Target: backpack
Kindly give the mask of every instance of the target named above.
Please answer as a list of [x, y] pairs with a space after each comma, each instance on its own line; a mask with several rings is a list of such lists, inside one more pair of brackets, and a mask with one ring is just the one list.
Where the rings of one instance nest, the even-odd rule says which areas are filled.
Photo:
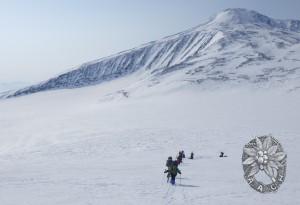
[[173, 164], [169, 167], [169, 173], [173, 175], [176, 175], [177, 173], [177, 169], [178, 171], [177, 165]]
[[171, 166], [173, 162], [172, 159], [168, 159], [166, 162], [166, 166], [168, 167]]

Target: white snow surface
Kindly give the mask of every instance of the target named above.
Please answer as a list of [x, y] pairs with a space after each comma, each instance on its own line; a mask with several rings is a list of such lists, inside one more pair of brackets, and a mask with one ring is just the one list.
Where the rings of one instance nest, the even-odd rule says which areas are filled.
[[[189, 30], [109, 57], [86, 63], [76, 69], [39, 84], [14, 92], [3, 93], [1, 97], [11, 97], [0, 101], [0, 205], [82, 205], [115, 204], [134, 205], [161, 204], [254, 205], [292, 205], [300, 204], [300, 180], [299, 176], [300, 134], [300, 57], [300, 22], [295, 20], [275, 20], [255, 12], [241, 9], [230, 9], [222, 12], [204, 24]], [[287, 176], [277, 193], [261, 194], [253, 190], [243, 178], [242, 159], [243, 146], [256, 136], [272, 134], [282, 145], [287, 155]], [[178, 175], [176, 187], [166, 183], [165, 162], [169, 155], [175, 157], [179, 150], [184, 150], [188, 156], [192, 150], [195, 154], [195, 160], [186, 159], [179, 168], [183, 172], [180, 179]], [[228, 157], [222, 159], [217, 156], [223, 150]]]
[[[0, 195], [1, 205], [54, 205], [141, 204], [178, 204], [251, 205], [255, 204], [270, 205], [299, 204], [300, 186], [299, 172], [300, 118], [300, 94], [298, 90], [287, 92], [277, 88], [260, 90], [247, 88], [208, 90], [200, 90], [198, 86], [179, 87], [169, 84], [168, 93], [161, 88], [154, 93], [143, 90], [137, 91], [135, 95], [127, 97], [123, 92], [114, 92], [136, 81], [131, 75], [114, 81], [106, 82], [100, 85], [76, 89], [43, 92], [18, 98], [13, 98], [0, 101]], [[253, 190], [244, 180], [241, 160], [243, 148], [253, 137], [270, 133], [279, 140], [288, 156], [287, 165], [287, 177], [276, 194], [261, 194]], [[166, 177], [163, 173], [167, 156], [175, 157], [178, 151], [183, 149], [188, 155], [192, 150], [195, 154], [195, 160], [185, 159], [183, 164], [179, 166], [182, 172], [181, 181], [178, 175], [176, 187], [166, 183]], [[221, 159], [217, 156], [223, 150], [229, 157]]]

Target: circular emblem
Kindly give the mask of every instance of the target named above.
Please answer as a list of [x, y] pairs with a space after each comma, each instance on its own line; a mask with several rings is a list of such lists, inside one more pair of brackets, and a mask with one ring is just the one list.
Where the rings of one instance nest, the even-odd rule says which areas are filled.
[[274, 137], [270, 136], [261, 136], [257, 137], [244, 146], [242, 158], [242, 162], [244, 173], [244, 177], [249, 185], [258, 192], [263, 193], [273, 192], [277, 191], [279, 187], [283, 182], [285, 178], [286, 174], [286, 164], [287, 156], [284, 152], [282, 147], [278, 141]]

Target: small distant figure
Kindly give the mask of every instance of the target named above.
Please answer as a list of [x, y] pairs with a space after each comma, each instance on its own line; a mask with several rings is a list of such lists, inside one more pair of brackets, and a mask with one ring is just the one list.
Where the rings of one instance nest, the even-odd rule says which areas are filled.
[[177, 157], [177, 164], [180, 165], [178, 164], [182, 163], [183, 155], [182, 156], [182, 151], [179, 151], [179, 153]]
[[191, 152], [189, 160], [190, 159], [194, 159], [194, 154], [195, 153]]
[[183, 149], [181, 152], [182, 154], [182, 158], [185, 158], [185, 154]]
[[[166, 164], [167, 170], [164, 171], [166, 171], [169, 170], [173, 163], [172, 157], [170, 156], [169, 156], [166, 162]], [[171, 175], [170, 174], [169, 172], [167, 175], [167, 182], [168, 182]]]
[[219, 158], [220, 157], [227, 157], [227, 155], [224, 155], [224, 152], [220, 152]]
[[168, 173], [168, 176], [170, 173], [171, 179], [170, 183], [173, 185], [175, 185], [175, 180], [178, 173], [181, 174], [181, 172], [178, 168], [178, 166], [177, 161], [173, 161], [173, 162], [170, 168], [169, 169], [164, 171], [164, 173]]

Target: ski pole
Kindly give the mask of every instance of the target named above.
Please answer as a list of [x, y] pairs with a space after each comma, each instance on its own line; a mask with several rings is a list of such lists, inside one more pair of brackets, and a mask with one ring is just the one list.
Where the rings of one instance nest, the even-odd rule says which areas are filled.
[[181, 184], [181, 173], [180, 175], [180, 186]]
[[165, 178], [165, 172], [162, 179], [162, 185]]

